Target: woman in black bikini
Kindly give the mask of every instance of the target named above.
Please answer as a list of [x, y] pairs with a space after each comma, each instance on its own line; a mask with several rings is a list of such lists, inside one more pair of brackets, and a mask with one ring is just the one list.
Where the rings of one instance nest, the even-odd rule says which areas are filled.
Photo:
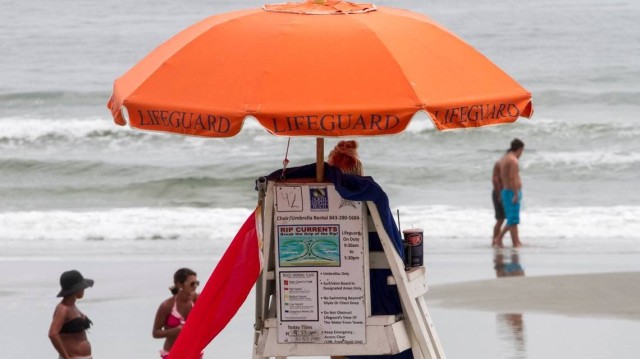
[[80, 311], [76, 306], [76, 299], [83, 298], [85, 289], [93, 286], [94, 280], [84, 278], [81, 273], [76, 270], [71, 270], [63, 273], [60, 278], [61, 290], [57, 296], [63, 298], [61, 302], [56, 306], [49, 332], [49, 337], [54, 347], [59, 354], [59, 358], [64, 359], [92, 359], [91, 346], [86, 335], [86, 331], [92, 324], [91, 320]]

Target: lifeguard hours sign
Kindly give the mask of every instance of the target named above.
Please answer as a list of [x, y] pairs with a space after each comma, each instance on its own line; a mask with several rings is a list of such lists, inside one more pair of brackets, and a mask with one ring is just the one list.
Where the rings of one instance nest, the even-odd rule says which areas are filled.
[[276, 206], [275, 210], [276, 266], [279, 299], [278, 314], [278, 343], [366, 343], [365, 320], [364, 233], [363, 202], [343, 200], [331, 184], [278, 184], [275, 188]]

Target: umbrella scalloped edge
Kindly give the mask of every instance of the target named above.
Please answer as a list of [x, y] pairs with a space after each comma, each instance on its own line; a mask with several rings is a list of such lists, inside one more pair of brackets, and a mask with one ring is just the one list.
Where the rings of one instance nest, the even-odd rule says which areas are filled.
[[112, 111], [116, 124], [139, 130], [178, 134], [199, 137], [223, 138], [236, 136], [242, 129], [247, 119], [252, 119], [272, 135], [286, 137], [361, 137], [391, 135], [403, 132], [419, 113], [424, 113], [429, 117], [436, 131], [446, 131], [467, 128], [465, 129], [513, 123], [520, 117], [531, 117], [534, 107], [529, 99], [519, 106], [515, 104], [492, 104], [447, 108], [436, 110], [416, 109], [385, 113], [366, 112], [345, 114], [272, 115], [264, 114], [239, 114], [235, 116], [216, 115], [175, 110], [139, 109], [131, 111], [125, 106], [121, 106], [119, 111]]

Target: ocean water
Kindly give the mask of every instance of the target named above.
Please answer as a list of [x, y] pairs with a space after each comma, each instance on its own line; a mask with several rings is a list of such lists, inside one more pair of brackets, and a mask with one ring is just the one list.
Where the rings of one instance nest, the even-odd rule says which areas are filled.
[[[171, 35], [208, 15], [261, 5], [262, 1], [69, 1], [0, 1], [3, 17], [0, 29], [0, 256], [28, 256], [103, 255], [159, 256], [192, 251], [219, 256], [256, 203], [255, 179], [282, 167], [288, 139], [271, 136], [252, 122], [235, 138], [216, 140], [140, 132], [114, 125], [106, 106], [113, 80]], [[490, 178], [492, 166], [515, 136], [527, 143], [520, 165], [525, 191], [520, 233], [526, 246], [540, 252], [640, 252], [640, 130], [636, 117], [640, 110], [640, 3], [633, 0], [544, 0], [520, 1], [406, 0], [375, 3], [424, 12], [472, 44], [533, 93], [536, 112], [532, 120], [522, 119], [511, 125], [480, 129], [437, 133], [425, 115], [417, 115], [408, 131], [395, 136], [359, 139], [365, 169], [388, 193], [393, 209], [400, 209], [402, 227], [424, 227], [428, 247], [436, 253], [480, 251], [487, 247], [493, 225]], [[290, 167], [315, 161], [315, 140], [292, 138], [289, 151]], [[336, 141], [327, 139], [327, 153]]]

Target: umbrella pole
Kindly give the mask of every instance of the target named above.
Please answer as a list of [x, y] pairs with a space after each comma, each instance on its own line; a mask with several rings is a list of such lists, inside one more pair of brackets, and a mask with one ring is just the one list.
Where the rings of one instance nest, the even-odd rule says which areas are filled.
[[321, 183], [319, 182], [324, 182], [324, 138], [316, 138], [316, 182]]

